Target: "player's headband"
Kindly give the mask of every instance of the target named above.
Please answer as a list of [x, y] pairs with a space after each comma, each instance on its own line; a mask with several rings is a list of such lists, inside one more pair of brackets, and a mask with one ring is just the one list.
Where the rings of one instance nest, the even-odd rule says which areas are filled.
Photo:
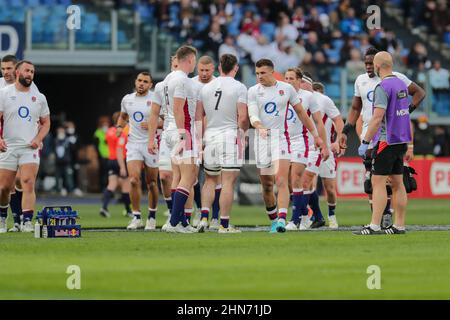
[[303, 75], [302, 80], [306, 82], [307, 82], [312, 85], [313, 82], [312, 79], [307, 76]]

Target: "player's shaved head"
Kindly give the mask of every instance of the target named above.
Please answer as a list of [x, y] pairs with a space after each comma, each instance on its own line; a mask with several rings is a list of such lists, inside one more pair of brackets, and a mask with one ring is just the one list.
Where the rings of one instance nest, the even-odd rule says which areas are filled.
[[381, 51], [376, 54], [373, 61], [375, 73], [379, 76], [381, 76], [381, 74], [390, 74], [392, 73], [393, 65], [393, 61], [392, 57], [390, 53], [385, 51]]
[[200, 82], [204, 83], [208, 83], [212, 80], [215, 67], [214, 64], [214, 60], [209, 56], [202, 56], [199, 60], [197, 66], [197, 70]]
[[212, 57], [206, 55], [201, 57], [200, 57], [198, 61], [198, 64], [208, 65], [209, 64], [213, 64], [214, 66], [214, 61]]

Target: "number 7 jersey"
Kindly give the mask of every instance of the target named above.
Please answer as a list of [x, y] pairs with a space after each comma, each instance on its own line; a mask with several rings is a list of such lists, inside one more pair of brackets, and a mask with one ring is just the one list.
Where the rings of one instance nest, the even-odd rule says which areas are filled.
[[247, 89], [245, 85], [231, 77], [220, 77], [207, 84], [201, 89], [199, 99], [202, 102], [206, 117], [207, 123], [205, 135], [207, 136], [211, 134], [220, 134], [234, 131], [234, 135], [238, 126], [237, 121], [238, 117], [237, 108], [237, 103], [247, 103]]

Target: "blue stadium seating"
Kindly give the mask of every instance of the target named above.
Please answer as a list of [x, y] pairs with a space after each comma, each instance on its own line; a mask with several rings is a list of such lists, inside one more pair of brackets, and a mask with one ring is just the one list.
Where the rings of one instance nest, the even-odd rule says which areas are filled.
[[260, 25], [260, 30], [263, 35], [265, 35], [270, 42], [274, 39], [276, 27], [275, 24], [269, 22], [265, 22]]
[[444, 35], [444, 41], [446, 44], [450, 44], [450, 32], [446, 32]]
[[333, 99], [337, 99], [340, 98], [340, 89], [339, 84], [336, 84], [332, 83], [330, 84], [326, 84], [325, 87], [326, 94], [331, 98]]

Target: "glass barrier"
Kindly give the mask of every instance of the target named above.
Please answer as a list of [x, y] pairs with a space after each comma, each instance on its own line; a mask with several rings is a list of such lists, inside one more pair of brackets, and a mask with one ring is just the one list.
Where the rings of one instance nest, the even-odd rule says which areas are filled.
[[69, 31], [66, 26], [67, 13], [66, 12], [66, 7], [61, 5], [54, 6], [41, 6], [33, 8], [30, 8], [31, 22], [31, 26], [30, 30], [32, 30], [31, 39], [32, 48], [37, 49], [46, 50], [50, 49], [55, 50], [65, 50], [69, 49]]

